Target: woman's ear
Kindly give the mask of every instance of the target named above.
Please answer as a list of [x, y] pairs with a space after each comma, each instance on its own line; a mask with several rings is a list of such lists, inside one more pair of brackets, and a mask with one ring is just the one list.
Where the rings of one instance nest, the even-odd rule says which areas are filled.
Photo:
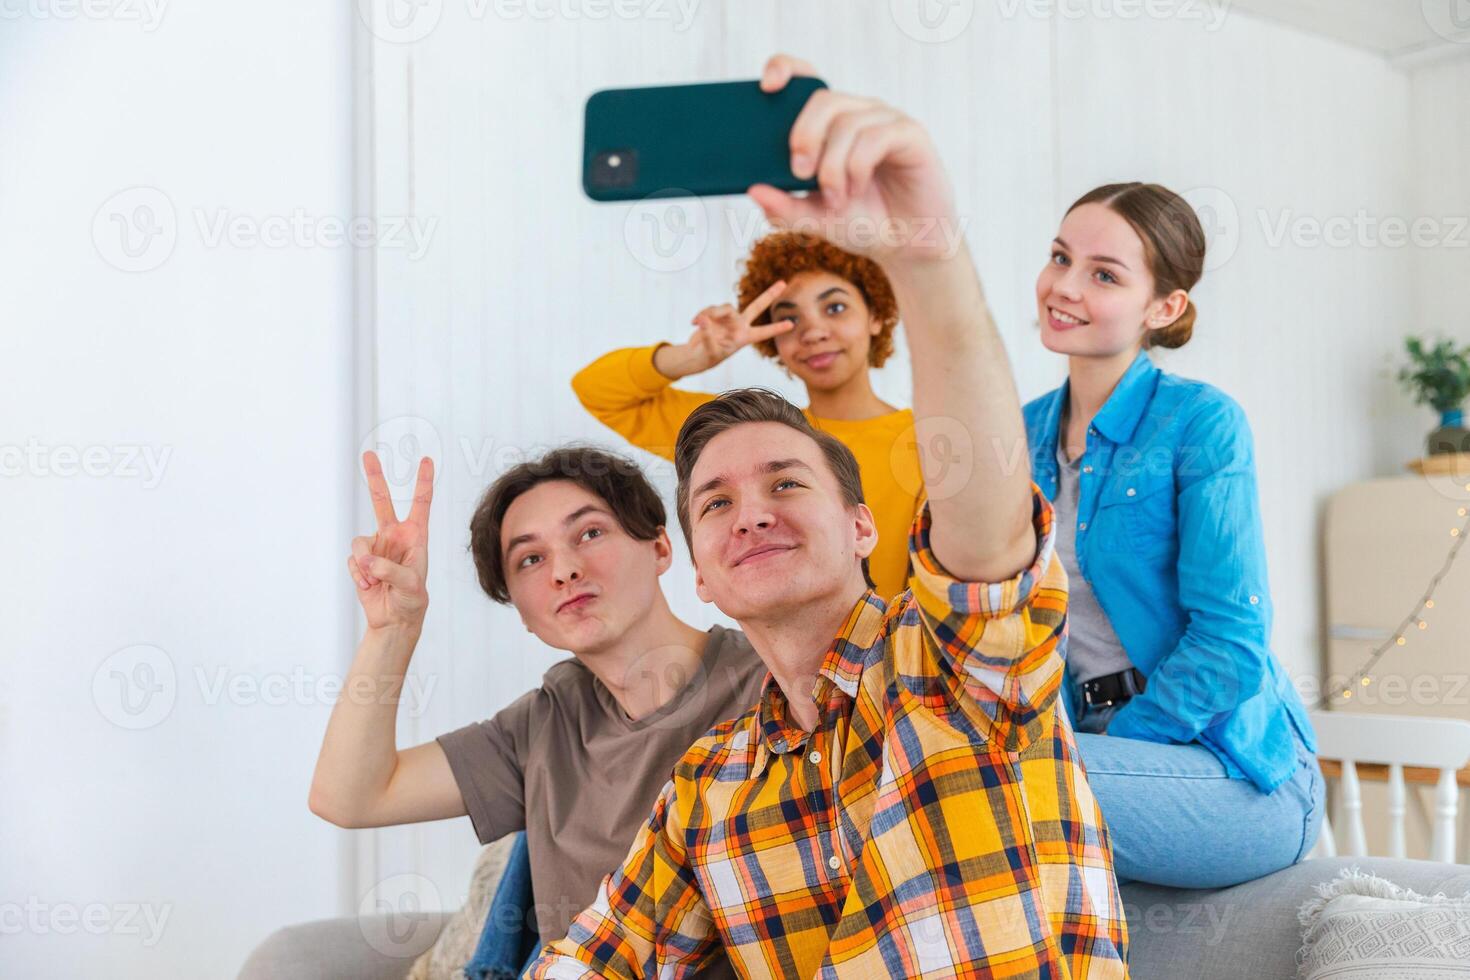
[[1177, 288], [1166, 296], [1154, 301], [1148, 309], [1144, 325], [1147, 329], [1154, 330], [1167, 327], [1176, 321], [1185, 311], [1189, 302], [1188, 292]]

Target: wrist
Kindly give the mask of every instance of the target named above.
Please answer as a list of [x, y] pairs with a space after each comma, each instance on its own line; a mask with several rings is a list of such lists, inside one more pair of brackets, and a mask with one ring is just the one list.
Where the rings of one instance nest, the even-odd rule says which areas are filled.
[[678, 380], [690, 374], [697, 373], [699, 368], [695, 362], [696, 353], [690, 349], [688, 344], [663, 343], [657, 348], [653, 357], [653, 365], [659, 373], [672, 380]]
[[421, 636], [423, 625], [421, 621], [416, 623], [402, 622], [367, 626], [364, 635], [364, 641], [373, 641], [382, 645], [396, 648], [406, 646], [411, 650]]

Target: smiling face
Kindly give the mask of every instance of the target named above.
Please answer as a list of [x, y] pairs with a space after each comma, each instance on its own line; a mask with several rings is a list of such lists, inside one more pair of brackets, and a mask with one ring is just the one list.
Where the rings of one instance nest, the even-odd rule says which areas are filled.
[[513, 604], [530, 630], [547, 645], [579, 655], [599, 650], [621, 638], [635, 624], [648, 615], [660, 593], [658, 578], [671, 564], [671, 547], [666, 533], [660, 528], [657, 539], [646, 541], [633, 538], [621, 526], [604, 500], [581, 486], [566, 480], [553, 480], [536, 485], [513, 500], [505, 512], [500, 536], [508, 591]]
[[814, 439], [780, 422], [748, 422], [723, 430], [705, 445], [690, 475], [689, 524], [698, 595], [738, 621], [767, 620], [826, 598], [860, 594], [866, 587], [860, 562], [876, 547], [877, 533], [868, 506], [846, 504], [838, 481]]
[[1067, 214], [1052, 245], [1051, 259], [1041, 271], [1035, 287], [1042, 343], [1053, 352], [1077, 356], [1108, 358], [1134, 355], [1143, 345], [1149, 331], [1163, 328], [1177, 319], [1187, 306], [1188, 294], [1178, 289], [1163, 297], [1156, 296], [1156, 282], [1150, 271], [1143, 241], [1127, 219], [1100, 202], [1080, 205]]
[[784, 293], [770, 308], [769, 321], [795, 320], [794, 328], [774, 338], [777, 356], [784, 366], [811, 389], [829, 390], [838, 389], [869, 368], [869, 353], [873, 340], [882, 330], [882, 321], [871, 314], [861, 292], [856, 285], [830, 272], [813, 270], [792, 275]]

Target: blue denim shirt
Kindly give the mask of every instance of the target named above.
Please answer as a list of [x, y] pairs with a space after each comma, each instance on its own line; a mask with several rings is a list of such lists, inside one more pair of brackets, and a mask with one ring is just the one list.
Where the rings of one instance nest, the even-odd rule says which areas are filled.
[[[1124, 704], [1110, 720], [1107, 734], [1162, 743], [1201, 743], [1216, 755], [1233, 778], [1247, 778], [1267, 794], [1289, 778], [1298, 765], [1297, 737], [1314, 753], [1316, 741], [1297, 691], [1268, 648], [1272, 614], [1250, 430], [1241, 408], [1211, 385], [1166, 374], [1141, 351], [1090, 426], [1080, 475], [1076, 545], [1078, 564], [1133, 663], [1148, 677], [1147, 690]], [[1057, 492], [1056, 450], [1060, 417], [1069, 397], [1069, 382], [1024, 407], [1034, 478], [1049, 499]], [[1079, 717], [1079, 686], [1069, 677], [1063, 691], [1071, 718]]]

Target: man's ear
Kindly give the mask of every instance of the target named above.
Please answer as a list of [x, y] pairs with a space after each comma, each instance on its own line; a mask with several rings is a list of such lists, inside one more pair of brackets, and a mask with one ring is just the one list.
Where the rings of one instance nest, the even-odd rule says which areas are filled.
[[695, 563], [696, 587], [696, 594], [701, 601], [707, 603], [713, 603], [713, 597], [699, 570], [697, 563]]
[[859, 558], [868, 558], [875, 549], [878, 541], [878, 531], [873, 513], [866, 504], [859, 504], [854, 509], [854, 515], [856, 534], [856, 553]]
[[660, 576], [672, 566], [672, 546], [665, 527], [660, 526], [653, 541], [656, 564], [656, 572]]

